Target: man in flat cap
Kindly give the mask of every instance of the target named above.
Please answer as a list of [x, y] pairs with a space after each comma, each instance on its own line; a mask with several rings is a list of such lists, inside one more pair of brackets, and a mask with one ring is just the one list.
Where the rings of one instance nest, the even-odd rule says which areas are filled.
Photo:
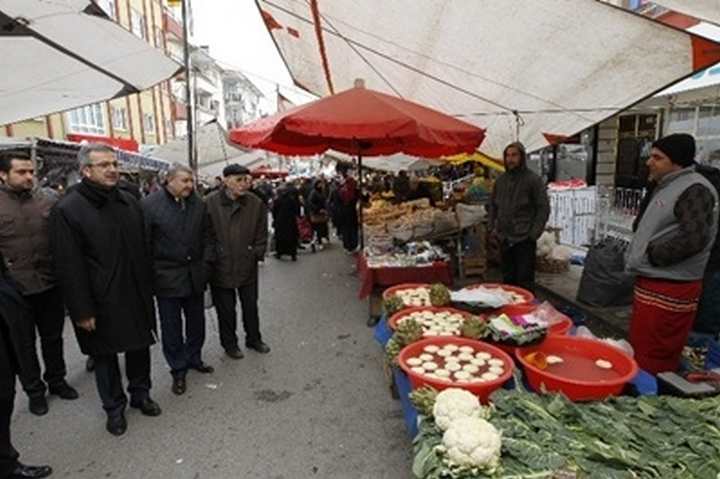
[[654, 142], [648, 162], [650, 180], [655, 186], [646, 201], [646, 206], [639, 221], [628, 254], [627, 269], [637, 275], [634, 295], [633, 314], [630, 327], [630, 340], [635, 352], [635, 357], [640, 367], [654, 373], [677, 370], [681, 354], [696, 315], [704, 273], [714, 242], [718, 226], [718, 195], [712, 184], [695, 170], [695, 142], [692, 136], [685, 134], [672, 134]]
[[207, 207], [217, 239], [215, 260], [210, 269], [209, 279], [212, 295], [218, 318], [221, 344], [228, 356], [234, 359], [240, 359], [244, 356], [238, 344], [237, 327], [236, 299], [239, 298], [242, 309], [242, 319], [246, 337], [245, 346], [260, 353], [267, 353], [271, 350], [262, 340], [259, 326], [258, 301], [258, 262], [263, 259], [267, 248], [268, 226], [268, 213], [265, 204], [255, 195], [250, 192], [252, 185], [252, 177], [249, 170], [241, 165], [230, 164], [223, 171], [223, 185], [206, 198]]

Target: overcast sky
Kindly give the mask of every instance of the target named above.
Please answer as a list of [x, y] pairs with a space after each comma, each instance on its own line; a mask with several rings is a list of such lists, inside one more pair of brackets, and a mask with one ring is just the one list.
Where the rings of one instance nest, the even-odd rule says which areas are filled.
[[211, 54], [224, 68], [240, 70], [264, 92], [268, 102], [267, 107], [274, 111], [275, 107], [275, 94], [276, 84], [280, 84], [283, 95], [296, 103], [313, 99], [292, 86], [292, 81], [277, 50], [263, 22], [254, 0], [193, 0], [192, 5], [194, 17], [194, 43], [201, 45], [209, 45]]

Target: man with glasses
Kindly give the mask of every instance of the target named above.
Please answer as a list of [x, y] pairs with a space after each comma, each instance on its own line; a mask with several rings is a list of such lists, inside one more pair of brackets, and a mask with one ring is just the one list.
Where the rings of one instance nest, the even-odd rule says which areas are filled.
[[118, 363], [118, 353], [124, 353], [131, 407], [139, 409], [146, 416], [159, 416], [162, 410], [150, 397], [150, 345], [155, 342], [155, 315], [152, 292], [153, 275], [142, 211], [138, 201], [118, 187], [119, 175], [117, 158], [113, 149], [105, 145], [89, 144], [83, 146], [78, 154], [79, 165], [83, 180], [58, 203], [51, 215], [51, 243], [58, 277], [82, 353], [94, 356], [97, 388], [107, 415], [106, 429], [113, 435], [122, 435], [128, 426], [123, 412], [127, 404]]
[[271, 350], [262, 340], [259, 327], [258, 300], [258, 262], [263, 259], [266, 251], [268, 231], [268, 213], [264, 203], [255, 195], [250, 192], [252, 178], [248, 169], [237, 164], [227, 165], [223, 171], [224, 182], [221, 188], [207, 197], [206, 202], [217, 239], [216, 250], [216, 258], [211, 268], [210, 281], [212, 295], [218, 318], [221, 344], [228, 356], [234, 359], [240, 359], [244, 356], [238, 345], [237, 329], [236, 298], [239, 297], [242, 309], [242, 319], [246, 336], [245, 346], [260, 353], [267, 353]]
[[[73, 400], [78, 398], [78, 392], [65, 381], [66, 367], [63, 355], [63, 329], [65, 321], [65, 309], [62, 296], [53, 273], [48, 236], [48, 216], [57, 199], [56, 195], [35, 186], [34, 165], [28, 152], [20, 150], [7, 150], [0, 153], [0, 250], [5, 259], [3, 265], [17, 285], [30, 309], [30, 314], [17, 325], [26, 328], [26, 344], [21, 345], [28, 353], [28, 364], [20, 376], [21, 382], [29, 398], [29, 410], [35, 415], [45, 415], [48, 411], [48, 403], [45, 395], [46, 391], [63, 399]], [[36, 338], [39, 334], [45, 372], [43, 376], [36, 349]]]

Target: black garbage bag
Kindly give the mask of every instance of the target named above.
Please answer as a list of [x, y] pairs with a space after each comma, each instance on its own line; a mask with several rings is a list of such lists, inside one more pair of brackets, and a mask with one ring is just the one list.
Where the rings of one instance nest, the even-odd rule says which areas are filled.
[[625, 272], [625, 252], [629, 244], [617, 238], [608, 237], [592, 246], [585, 260], [584, 268], [577, 295], [578, 300], [589, 305], [601, 307], [614, 306], [624, 306], [632, 304], [634, 283], [634, 275]]

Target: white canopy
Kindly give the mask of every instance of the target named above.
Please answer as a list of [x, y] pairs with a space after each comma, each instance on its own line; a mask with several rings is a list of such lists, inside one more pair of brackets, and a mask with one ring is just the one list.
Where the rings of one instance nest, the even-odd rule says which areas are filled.
[[[334, 1], [258, 0], [264, 18], [297, 85], [322, 96], [351, 87], [355, 78], [363, 77], [369, 87], [407, 98], [487, 128], [487, 137], [480, 149], [492, 157], [499, 157], [505, 145], [519, 137], [531, 151], [549, 144], [545, 134], [570, 136], [663, 89], [677, 81], [720, 60], [718, 44], [595, 0], [398, 0]], [[314, 17], [319, 18], [321, 28], [315, 29]]]
[[434, 166], [442, 165], [444, 162], [440, 160], [435, 160], [415, 157], [402, 154], [380, 157], [374, 157], [363, 159], [363, 165], [369, 168], [396, 173], [400, 171], [418, 171], [427, 169]]
[[[264, 152], [257, 152], [232, 145], [227, 141], [227, 133], [217, 121], [211, 121], [199, 127], [195, 132], [195, 140], [197, 144], [198, 158], [198, 167], [222, 162], [237, 163], [241, 161], [237, 158], [241, 157], [247, 162], [265, 154]], [[143, 151], [150, 156], [172, 162], [177, 162], [183, 164], [189, 164], [188, 155], [188, 144], [186, 136], [169, 141], [162, 145], [154, 145]]]
[[0, 77], [0, 124], [6, 124], [142, 91], [176, 74], [180, 68], [178, 64], [143, 40], [135, 36], [105, 16], [91, 0], [0, 0], [0, 66], [3, 73]]
[[715, 23], [720, 25], [720, 2], [717, 0], [653, 0], [653, 2], [669, 9], [689, 15], [694, 17], [700, 19]]

